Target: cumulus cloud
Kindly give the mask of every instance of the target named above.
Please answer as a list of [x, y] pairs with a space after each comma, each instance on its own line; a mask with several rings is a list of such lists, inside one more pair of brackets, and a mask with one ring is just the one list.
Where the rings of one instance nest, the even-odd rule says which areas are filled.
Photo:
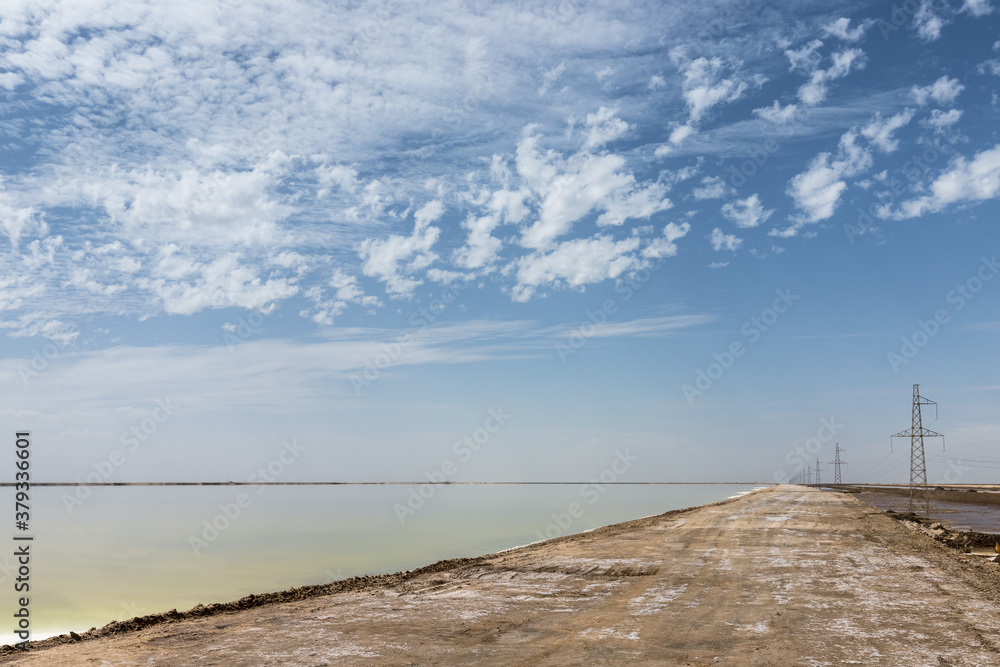
[[17, 249], [22, 238], [31, 235], [45, 237], [48, 233], [48, 227], [44, 220], [44, 213], [39, 212], [32, 206], [25, 207], [19, 206], [11, 195], [4, 190], [2, 177], [0, 180], [0, 229], [8, 239], [12, 248]]
[[615, 278], [630, 270], [640, 268], [645, 264], [633, 254], [639, 246], [641, 240], [635, 236], [618, 242], [606, 235], [597, 235], [590, 238], [572, 240], [560, 244], [548, 253], [537, 252], [523, 257], [516, 262], [516, 275], [517, 283], [512, 290], [512, 298], [516, 301], [528, 301], [539, 287], [550, 284], [556, 287], [578, 287]]
[[946, 75], [936, 80], [933, 84], [922, 87], [915, 86], [911, 89], [912, 95], [918, 105], [925, 105], [929, 100], [933, 100], [939, 104], [951, 104], [964, 89], [963, 85], [959, 83], [957, 79], [950, 78]]
[[940, 38], [941, 31], [948, 22], [943, 19], [934, 11], [932, 0], [922, 0], [913, 19], [913, 24], [917, 31], [919, 36], [925, 41], [934, 41]]
[[522, 230], [521, 243], [526, 248], [542, 250], [549, 247], [561, 236], [567, 233], [575, 222], [595, 210], [602, 212], [595, 221], [600, 226], [620, 225], [629, 218], [646, 218], [673, 205], [666, 195], [666, 186], [656, 182], [640, 185], [626, 168], [625, 158], [612, 153], [594, 154], [585, 148], [565, 158], [552, 151], [542, 152], [539, 146], [541, 137], [534, 133], [535, 128], [529, 125], [518, 144], [515, 163], [518, 174], [524, 184], [539, 201], [537, 219]]
[[939, 109], [933, 109], [931, 113], [930, 117], [922, 122], [924, 124], [932, 128], [938, 132], [942, 131], [958, 122], [962, 115], [962, 110], [956, 109], [952, 109], [946, 112]]
[[796, 104], [789, 104], [783, 107], [776, 99], [771, 106], [753, 109], [753, 113], [762, 119], [778, 125], [784, 125], [794, 118], [798, 108]]
[[700, 58], [682, 63], [681, 70], [684, 77], [683, 88], [683, 95], [688, 107], [691, 120], [697, 122], [710, 110], [717, 105], [733, 101], [741, 97], [747, 88], [747, 83], [736, 76], [725, 77], [723, 74], [727, 68], [724, 62], [719, 58]]
[[[669, 139], [670, 145], [678, 145], [697, 131], [698, 123], [716, 106], [740, 99], [751, 83], [760, 87], [766, 79], [760, 76], [747, 79], [738, 72], [738, 64], [734, 65], [718, 57], [711, 58], [701, 57], [692, 60], [681, 46], [671, 50], [671, 57], [683, 76], [682, 93], [688, 112], [688, 121], [674, 128]], [[670, 151], [669, 147], [664, 147], [658, 154], [665, 154]]]
[[914, 114], [913, 110], [906, 110], [883, 120], [881, 113], [877, 113], [874, 119], [860, 131], [873, 144], [883, 152], [890, 153], [898, 149], [898, 141], [892, 138], [893, 133], [910, 122]]
[[675, 256], [678, 251], [677, 240], [685, 236], [690, 232], [691, 226], [689, 223], [685, 222], [679, 225], [675, 223], [671, 222], [664, 227], [662, 236], [655, 239], [644, 248], [641, 253], [643, 257], [653, 259]]
[[967, 12], [973, 16], [979, 17], [991, 14], [994, 11], [989, 0], [965, 0], [961, 11]]
[[585, 123], [588, 129], [586, 139], [583, 145], [583, 150], [594, 150], [621, 137], [629, 131], [630, 127], [627, 123], [617, 117], [617, 110], [601, 106], [597, 113], [587, 114]]
[[764, 209], [758, 195], [753, 194], [744, 199], [725, 204], [721, 210], [722, 214], [741, 228], [750, 228], [758, 226], [770, 218], [775, 209]]
[[[336, 317], [346, 310], [352, 302], [367, 307], [371, 308], [383, 305], [376, 296], [366, 296], [359, 285], [356, 277], [348, 274], [341, 269], [337, 268], [333, 272], [326, 285], [332, 290], [327, 290], [318, 285], [309, 288], [303, 291], [303, 295], [312, 302], [313, 308], [300, 310], [300, 316], [307, 317], [317, 324], [324, 326], [332, 326]], [[327, 295], [332, 291], [332, 296]]]
[[856, 42], [863, 38], [865, 32], [876, 22], [871, 19], [867, 19], [860, 22], [855, 28], [850, 29], [850, 18], [840, 18], [827, 25], [823, 29], [826, 34], [850, 42]]
[[426, 204], [414, 213], [414, 231], [408, 236], [392, 235], [382, 239], [367, 239], [360, 244], [359, 255], [364, 262], [362, 268], [364, 274], [385, 283], [387, 293], [394, 297], [405, 298], [411, 297], [415, 288], [423, 282], [411, 276], [414, 272], [427, 267], [437, 259], [437, 255], [431, 251], [440, 234], [440, 228], [429, 225], [443, 215], [444, 209], [442, 202], [435, 200]]
[[799, 48], [800, 49], [787, 49], [783, 52], [789, 61], [789, 71], [798, 71], [810, 72], [817, 68], [821, 60], [821, 56], [818, 51], [824, 45], [821, 40], [815, 39]]
[[801, 86], [798, 91], [798, 96], [801, 102], [808, 106], [814, 106], [823, 102], [827, 95], [829, 82], [838, 79], [846, 77], [852, 69], [863, 69], [866, 63], [865, 54], [862, 50], [854, 48], [832, 54], [832, 65], [826, 69], [813, 69], [810, 74], [809, 81]]
[[692, 196], [697, 200], [720, 199], [726, 197], [731, 189], [722, 177], [717, 176], [715, 177], [704, 177], [701, 182], [701, 186], [697, 187], [692, 190]]
[[991, 74], [995, 76], [1000, 76], [1000, 60], [996, 59], [990, 59], [980, 64], [977, 69], [980, 74]]
[[163, 248], [151, 277], [140, 277], [137, 282], [139, 286], [152, 292], [162, 303], [164, 311], [171, 314], [190, 315], [206, 308], [238, 307], [267, 312], [278, 302], [296, 294], [298, 289], [293, 280], [286, 278], [261, 278], [244, 260], [242, 254], [233, 252], [204, 262], [184, 252], [177, 245], [169, 244]]
[[827, 152], [821, 153], [814, 158], [807, 170], [791, 179], [787, 192], [804, 215], [795, 224], [782, 232], [775, 232], [775, 235], [793, 236], [803, 224], [814, 223], [831, 217], [841, 196], [848, 186], [844, 179], [858, 174], [871, 166], [872, 160], [870, 152], [857, 144], [857, 134], [852, 130], [841, 136], [836, 157]]
[[725, 234], [720, 228], [714, 228], [711, 234], [710, 239], [713, 250], [717, 252], [724, 250], [734, 252], [742, 245], [743, 240], [731, 234]]
[[955, 158], [949, 165], [929, 186], [930, 194], [904, 202], [895, 211], [885, 206], [881, 212], [881, 216], [899, 219], [917, 217], [929, 213], [939, 212], [950, 205], [994, 199], [1000, 196], [1000, 144], [992, 148], [979, 152], [970, 160], [964, 157]]

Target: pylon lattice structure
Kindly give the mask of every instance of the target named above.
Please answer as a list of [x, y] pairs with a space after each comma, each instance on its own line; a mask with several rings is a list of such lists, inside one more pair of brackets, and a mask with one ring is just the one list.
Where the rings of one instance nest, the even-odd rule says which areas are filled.
[[820, 462], [818, 457], [816, 461], [815, 476], [815, 485], [821, 485], [820, 470]]
[[909, 437], [911, 442], [910, 491], [909, 512], [914, 512], [914, 490], [918, 487], [922, 488], [925, 515], [929, 516], [929, 500], [927, 488], [926, 465], [923, 437], [945, 437], [941, 434], [922, 427], [921, 405], [938, 404], [919, 395], [919, 385], [914, 383], [913, 388], [912, 419], [911, 428], [895, 434], [890, 437]]
[[841, 467], [843, 465], [847, 465], [847, 462], [841, 459], [840, 455], [843, 450], [839, 447], [839, 443], [836, 443], [835, 454], [835, 459], [827, 465], [834, 465], [834, 484], [842, 484]]

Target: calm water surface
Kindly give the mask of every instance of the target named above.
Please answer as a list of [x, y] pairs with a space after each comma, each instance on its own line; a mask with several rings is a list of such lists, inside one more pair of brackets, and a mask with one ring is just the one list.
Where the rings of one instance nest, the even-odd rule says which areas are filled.
[[[440, 559], [485, 554], [550, 537], [727, 498], [753, 488], [739, 485], [619, 486], [550, 486], [437, 486], [419, 509], [399, 519], [399, 507], [406, 507], [410, 486], [186, 487], [98, 487], [80, 504], [66, 500], [77, 488], [37, 487], [32, 492], [31, 614], [34, 639], [75, 630], [80, 631], [139, 615], [232, 600], [243, 596], [360, 575], [412, 569]], [[15, 605], [13, 548], [0, 558], [0, 590], [5, 590], [3, 609]], [[12, 642], [12, 628], [3, 628], [3, 643]]]

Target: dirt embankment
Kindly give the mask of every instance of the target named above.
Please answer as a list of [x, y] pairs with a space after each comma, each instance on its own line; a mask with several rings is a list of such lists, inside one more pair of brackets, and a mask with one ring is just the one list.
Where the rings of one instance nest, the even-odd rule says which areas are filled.
[[[977, 489], [951, 489], [943, 487], [930, 487], [927, 492], [929, 499], [945, 502], [966, 503], [985, 505], [1000, 505], [1000, 493], [995, 492], [981, 491]], [[845, 485], [841, 487], [830, 487], [851, 492], [879, 493], [907, 497], [911, 495], [908, 487], [861, 487]], [[923, 498], [922, 490], [915, 491], [915, 496]]]
[[132, 664], [155, 665], [213, 664], [218, 665], [577, 665], [581, 664], [734, 665], [896, 664], [993, 665], [1000, 662], [1000, 566], [938, 543], [914, 524], [894, 520], [851, 495], [795, 486], [780, 486], [754, 492], [739, 499], [635, 521], [480, 558], [447, 561], [420, 570], [291, 591], [156, 617], [151, 623], [134, 618], [134, 626], [107, 626], [88, 640], [44, 642], [27, 653], [2, 656], [0, 662], [23, 665]]

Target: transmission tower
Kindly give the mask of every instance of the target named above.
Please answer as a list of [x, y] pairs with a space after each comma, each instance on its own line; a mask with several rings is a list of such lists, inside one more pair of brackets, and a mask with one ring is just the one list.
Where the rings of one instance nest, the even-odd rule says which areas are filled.
[[911, 442], [910, 493], [909, 512], [914, 512], [914, 489], [919, 485], [922, 489], [923, 493], [925, 514], [929, 516], [929, 499], [927, 490], [926, 467], [923, 437], [945, 437], [941, 434], [922, 427], [921, 405], [933, 404], [937, 406], [935, 402], [919, 395], [919, 384], [913, 384], [912, 420], [911, 428], [895, 434], [890, 437], [909, 437]]
[[815, 479], [815, 483], [817, 486], [821, 484], [820, 473], [820, 462], [818, 456], [816, 460]]
[[834, 484], [842, 484], [841, 471], [841, 465], [847, 465], [847, 462], [842, 460], [840, 456], [841, 451], [845, 451], [839, 448], [839, 443], [836, 443], [835, 456], [835, 460], [829, 463], [830, 464], [834, 465]]
[[812, 468], [811, 466], [807, 466], [806, 477], [806, 485], [811, 485], [812, 483]]

